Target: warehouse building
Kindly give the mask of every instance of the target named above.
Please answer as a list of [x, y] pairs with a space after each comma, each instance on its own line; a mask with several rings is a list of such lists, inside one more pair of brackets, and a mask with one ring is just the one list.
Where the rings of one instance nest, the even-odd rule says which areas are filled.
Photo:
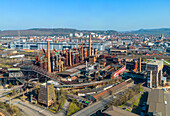
[[149, 94], [147, 104], [149, 106], [148, 111], [149, 116], [167, 116], [166, 113], [166, 105], [165, 107], [166, 103], [164, 93], [164, 91], [160, 89], [152, 89], [152, 90]]

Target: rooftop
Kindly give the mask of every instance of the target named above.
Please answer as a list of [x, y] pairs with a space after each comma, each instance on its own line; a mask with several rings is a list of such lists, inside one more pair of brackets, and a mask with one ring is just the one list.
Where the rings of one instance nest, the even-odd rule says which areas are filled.
[[164, 91], [160, 89], [153, 89], [149, 94], [147, 103], [149, 106], [148, 112], [153, 113], [157, 113], [155, 112], [160, 113], [162, 114], [162, 116], [166, 116], [165, 109], [166, 109], [165, 105], [164, 101], [165, 103], [164, 95]]
[[79, 65], [77, 66], [66, 70], [58, 73], [57, 74], [61, 75], [65, 75], [70, 76], [68, 75], [72, 76], [77, 74], [81, 72], [79, 71], [86, 67], [86, 65], [82, 64], [84, 65]]
[[70, 69], [65, 70], [68, 72], [75, 72], [86, 67], [86, 65], [80, 65], [75, 67], [74, 67]]
[[153, 65], [159, 65], [163, 64], [163, 61], [159, 60], [152, 60], [146, 64]]
[[108, 109], [104, 111], [104, 113], [109, 115], [110, 116], [138, 116], [138, 115], [130, 112], [122, 109], [118, 107], [114, 106], [109, 107]]

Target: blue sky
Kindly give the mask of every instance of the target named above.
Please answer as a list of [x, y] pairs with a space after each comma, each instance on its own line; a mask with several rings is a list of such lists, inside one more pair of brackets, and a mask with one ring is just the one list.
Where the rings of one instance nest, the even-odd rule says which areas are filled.
[[0, 30], [5, 30], [37, 28], [68, 28], [85, 29], [108, 30], [116, 30], [121, 31], [134, 30], [144, 28], [144, 29], [159, 28], [170, 28], [170, 0], [0, 0]]

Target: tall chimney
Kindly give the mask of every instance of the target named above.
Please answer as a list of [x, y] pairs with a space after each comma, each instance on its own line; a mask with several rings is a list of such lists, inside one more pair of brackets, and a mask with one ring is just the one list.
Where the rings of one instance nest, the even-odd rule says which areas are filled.
[[58, 71], [58, 56], [60, 55], [56, 55], [56, 68]]
[[139, 72], [141, 72], [141, 56], [139, 59]]
[[62, 62], [61, 59], [61, 55], [59, 55], [59, 71], [58, 69], [59, 73], [61, 70], [61, 66]]
[[91, 55], [91, 34], [89, 34], [89, 58]]
[[74, 54], [72, 54], [72, 65], [76, 64], [74, 62]]
[[94, 54], [94, 43], [93, 41], [92, 53], [93, 56]]
[[47, 41], [47, 54], [48, 66], [48, 72], [51, 72], [51, 68], [50, 55], [50, 43], [51, 42]]
[[84, 56], [83, 49], [83, 41], [82, 43], [82, 62], [84, 60]]
[[87, 54], [87, 48], [85, 46], [85, 57], [86, 59], [88, 55]]
[[70, 66], [72, 66], [72, 62], [71, 64], [72, 61], [71, 58], [71, 48], [69, 51], [69, 60]]
[[78, 52], [76, 52], [75, 57], [75, 62], [76, 64], [79, 63], [79, 56]]
[[66, 66], [68, 66], [68, 60], [69, 60], [68, 56], [68, 52], [66, 50]]

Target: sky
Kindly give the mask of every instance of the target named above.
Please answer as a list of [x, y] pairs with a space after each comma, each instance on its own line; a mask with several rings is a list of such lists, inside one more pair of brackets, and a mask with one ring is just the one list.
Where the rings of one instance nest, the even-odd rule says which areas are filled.
[[0, 0], [0, 30], [14, 30], [36, 28], [71, 28], [83, 30], [85, 29], [92, 30], [109, 30], [126, 31], [142, 29], [163, 28], [170, 28], [170, 0]]

